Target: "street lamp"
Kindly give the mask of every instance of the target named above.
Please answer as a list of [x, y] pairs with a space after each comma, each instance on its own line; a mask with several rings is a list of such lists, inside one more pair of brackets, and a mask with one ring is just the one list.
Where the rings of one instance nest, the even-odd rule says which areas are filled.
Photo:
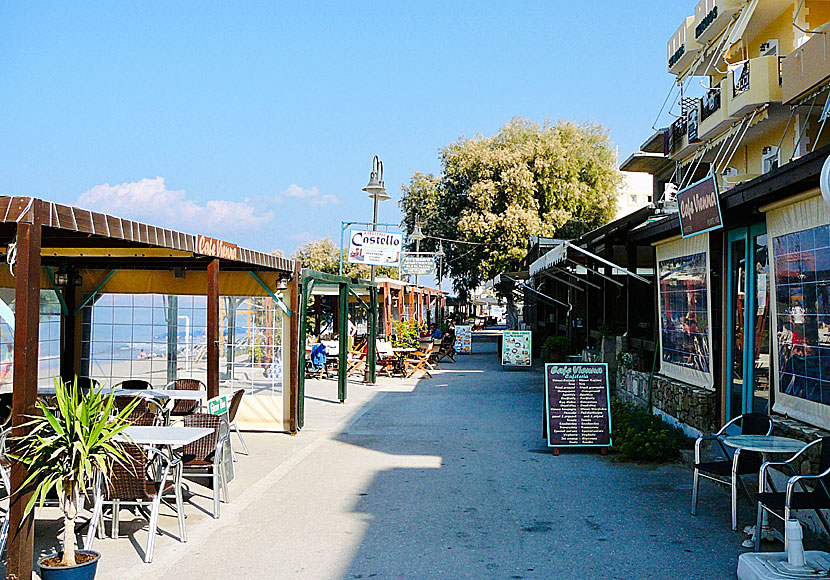
[[[416, 244], [416, 255], [419, 255], [420, 247], [420, 241], [425, 238], [424, 234], [423, 234], [421, 229], [419, 216], [416, 216], [415, 226], [411, 234], [409, 235], [410, 239], [415, 240]], [[418, 276], [416, 273], [415, 278], [415, 285], [418, 286]]]
[[[372, 225], [373, 231], [377, 231], [378, 207], [378, 202], [391, 199], [385, 189], [383, 178], [383, 164], [376, 154], [373, 159], [372, 169], [368, 184], [362, 190], [367, 192], [374, 201], [373, 206], [373, 216]], [[370, 268], [372, 283], [375, 279], [375, 267], [373, 264]]]

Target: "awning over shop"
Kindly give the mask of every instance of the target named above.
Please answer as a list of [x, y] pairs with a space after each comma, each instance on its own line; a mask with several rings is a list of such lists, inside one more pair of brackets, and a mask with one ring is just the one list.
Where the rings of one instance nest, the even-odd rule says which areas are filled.
[[535, 261], [530, 265], [529, 270], [531, 276], [535, 276], [543, 272], [551, 270], [567, 262], [573, 265], [585, 266], [586, 259], [593, 260], [601, 264], [612, 268], [612, 274], [620, 274], [629, 276], [648, 284], [652, 283], [647, 279], [642, 277], [637, 274], [619, 266], [610, 261], [572, 243], [564, 240], [563, 242]]

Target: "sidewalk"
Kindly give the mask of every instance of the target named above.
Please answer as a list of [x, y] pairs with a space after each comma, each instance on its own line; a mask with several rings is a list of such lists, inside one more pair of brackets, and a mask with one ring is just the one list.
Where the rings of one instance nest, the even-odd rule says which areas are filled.
[[[305, 428], [298, 436], [245, 433], [252, 456], [240, 456], [230, 504], [223, 504], [220, 521], [189, 508], [187, 545], [167, 536], [158, 536], [153, 564], [144, 565], [139, 555], [147, 532], [136, 533], [138, 548], [125, 539], [95, 542], [104, 555], [98, 578], [148, 579], [276, 578], [321, 579], [383, 578], [626, 579], [733, 579], [743, 536], [729, 530], [729, 499], [724, 489], [703, 483], [698, 517], [688, 515], [692, 472], [682, 464], [657, 467], [622, 465], [589, 450], [568, 450], [556, 458], [546, 448], [541, 435], [543, 396], [541, 372], [503, 372], [495, 356], [495, 343], [476, 343], [474, 355], [457, 357], [458, 364], [444, 364], [434, 378], [419, 381], [381, 378], [376, 388], [350, 382], [347, 404], [336, 404], [336, 381], [308, 381]], [[175, 532], [175, 519], [165, 516], [159, 525]], [[752, 515], [746, 507], [740, 525], [749, 524]]]

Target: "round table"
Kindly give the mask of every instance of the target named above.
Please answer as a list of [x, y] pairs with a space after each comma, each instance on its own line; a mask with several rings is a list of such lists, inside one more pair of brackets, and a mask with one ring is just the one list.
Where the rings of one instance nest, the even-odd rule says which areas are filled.
[[[792, 438], [768, 435], [736, 435], [734, 436], [727, 436], [722, 439], [723, 444], [733, 448], [761, 453], [763, 457], [762, 461], [766, 463], [768, 454], [783, 454], [792, 455], [801, 450], [807, 443]], [[764, 511], [762, 521], [762, 537], [768, 536], [771, 532], [768, 522], [766, 510]], [[743, 547], [754, 547], [754, 534], [758, 532], [753, 525], [752, 537], [742, 543]], [[770, 481], [770, 485], [774, 492], [774, 487]]]
[[726, 445], [738, 449], [758, 452], [764, 454], [778, 453], [793, 454], [802, 449], [807, 443], [796, 439], [786, 437], [767, 435], [736, 435], [734, 436], [726, 436], [721, 441]]

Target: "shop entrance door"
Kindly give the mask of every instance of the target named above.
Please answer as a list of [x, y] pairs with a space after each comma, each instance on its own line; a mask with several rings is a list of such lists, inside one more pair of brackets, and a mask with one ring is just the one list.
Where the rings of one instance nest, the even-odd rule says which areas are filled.
[[724, 372], [726, 393], [726, 419], [731, 419], [743, 413], [754, 412], [768, 413], [770, 405], [770, 357], [769, 352], [770, 304], [768, 239], [764, 222], [728, 232], [727, 262], [728, 266], [726, 320], [727, 338], [726, 342], [727, 354]]

